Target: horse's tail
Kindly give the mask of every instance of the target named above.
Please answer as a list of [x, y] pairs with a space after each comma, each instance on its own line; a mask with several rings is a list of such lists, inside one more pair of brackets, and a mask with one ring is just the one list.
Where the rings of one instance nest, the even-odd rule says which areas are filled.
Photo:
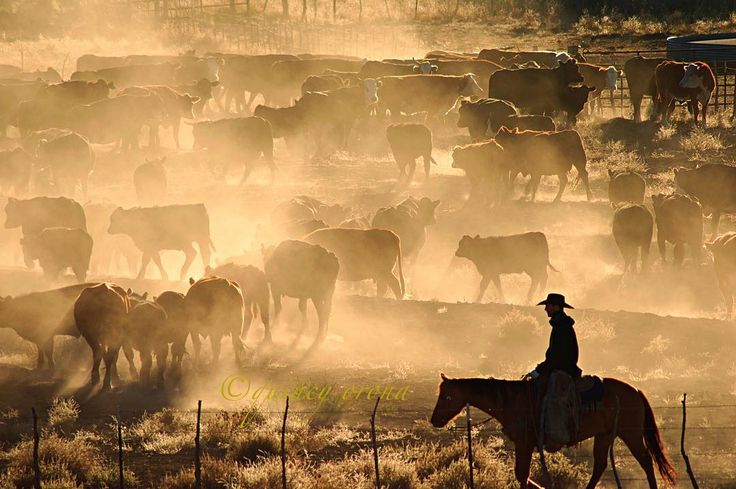
[[675, 484], [677, 476], [676, 471], [667, 457], [651, 406], [648, 400], [643, 392], [639, 391], [645, 409], [644, 430], [644, 441], [648, 451], [655, 461], [658, 470], [662, 478], [671, 485]]

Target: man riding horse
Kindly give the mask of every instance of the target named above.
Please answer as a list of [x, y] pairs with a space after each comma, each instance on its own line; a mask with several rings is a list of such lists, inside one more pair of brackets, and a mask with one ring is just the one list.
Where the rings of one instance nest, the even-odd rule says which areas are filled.
[[547, 298], [536, 305], [545, 305], [545, 311], [550, 319], [549, 322], [552, 327], [549, 344], [544, 361], [537, 365], [535, 369], [527, 375], [534, 380], [544, 374], [548, 375], [557, 369], [566, 372], [575, 380], [580, 379], [582, 371], [577, 365], [579, 353], [576, 334], [573, 328], [575, 321], [565, 313], [564, 308], [574, 309], [566, 303], [564, 295], [554, 293], [550, 293]]

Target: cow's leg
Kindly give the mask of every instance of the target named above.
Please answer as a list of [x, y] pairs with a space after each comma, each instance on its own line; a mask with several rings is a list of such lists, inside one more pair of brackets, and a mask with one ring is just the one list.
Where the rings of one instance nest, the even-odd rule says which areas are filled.
[[537, 288], [539, 283], [539, 279], [536, 275], [532, 275], [531, 277], [530, 275], [531, 280], [530, 287], [527, 296], [527, 303], [531, 303], [534, 295], [534, 293]]
[[253, 307], [253, 303], [247, 303], [244, 309], [243, 326], [242, 332], [240, 336], [243, 340], [247, 342], [247, 338], [249, 331], [254, 315], [252, 311]]
[[657, 239], [658, 249], [662, 263], [666, 265], [666, 240], [658, 228], [657, 237]]
[[243, 185], [247, 180], [249, 176], [252, 171], [252, 164], [251, 166], [248, 162], [244, 162], [244, 170], [242, 176], [240, 180], [239, 185]]
[[39, 369], [43, 368], [43, 367], [45, 363], [45, 355], [44, 353], [42, 344], [38, 343], [36, 343], [38, 355], [37, 358], [37, 363], [36, 368]]
[[151, 260], [151, 254], [147, 252], [143, 252], [141, 260], [141, 264], [138, 275], [137, 275], [136, 279], [139, 280], [143, 279], [145, 275], [148, 264]]
[[187, 333], [185, 332], [182, 333], [177, 331], [176, 337], [172, 343], [171, 349], [172, 359], [172, 367], [173, 365], [178, 372], [181, 368], [182, 361], [186, 350], [185, 344], [186, 344]]
[[306, 329], [308, 325], [307, 310], [308, 303], [308, 299], [304, 298], [300, 298], [298, 303], [298, 307], [300, 312], [301, 320], [301, 330], [300, 335]]
[[313, 348], [317, 346], [323, 342], [327, 334], [330, 315], [331, 314], [332, 300], [334, 292], [334, 287], [332, 287], [327, 292], [324, 297], [317, 301], [313, 301], [318, 317], [318, 330], [316, 339], [312, 347]]
[[141, 365], [139, 380], [143, 385], [148, 385], [150, 380], [150, 374], [153, 360], [152, 359], [152, 353], [149, 348], [145, 348], [140, 351]]
[[[559, 187], [558, 192], [554, 198], [554, 202], [559, 202], [566, 187], [568, 182], [568, 178], [566, 173], [561, 173], [558, 175], [559, 181]], [[535, 195], [536, 193], [536, 188], [535, 190]]]
[[200, 366], [201, 341], [200, 337], [198, 332], [192, 330], [191, 335], [194, 353], [194, 367], [196, 368]]
[[499, 295], [499, 299], [501, 303], [505, 303], [506, 301], [502, 288], [502, 286], [499, 275], [493, 275], [492, 278], [493, 283], [496, 288]]
[[240, 365], [245, 359], [245, 349], [243, 343], [240, 338], [239, 331], [233, 331], [231, 335], [231, 339], [236, 361], [236, 365]]
[[376, 296], [376, 297], [383, 298], [386, 294], [388, 288], [388, 284], [384, 278], [380, 276], [380, 278], [376, 280], [377, 289]]
[[515, 449], [515, 464], [514, 471], [516, 479], [520, 485], [520, 489], [527, 489], [530, 472], [531, 462], [533, 452], [532, 448], [524, 443], [517, 443]]
[[428, 181], [430, 172], [431, 154], [428, 154], [423, 156], [424, 167], [425, 175], [425, 182], [427, 182]]
[[171, 121], [172, 125], [173, 138], [177, 149], [181, 149], [179, 133], [180, 133], [181, 117], [176, 117]]
[[129, 342], [122, 342], [122, 349], [128, 363], [129, 369], [129, 374], [133, 380], [138, 379], [138, 372], [135, 366], [135, 358], [133, 350]]
[[416, 160], [413, 158], [407, 158], [407, 177], [406, 184], [409, 185], [412, 183], [416, 169]]
[[696, 96], [692, 96], [690, 103], [692, 107], [693, 120], [696, 125], [697, 125], [698, 121], [699, 111], [700, 113], [698, 100]]
[[282, 296], [280, 292], [273, 287], [271, 289], [271, 294], [273, 298], [274, 304], [274, 312], [272, 324], [278, 324], [279, 318], [281, 312], [282, 306]]
[[158, 346], [155, 352], [157, 373], [157, 386], [161, 389], [164, 385], [165, 376], [164, 377], [167, 364], [168, 350], [168, 345], [165, 341], [163, 344]]
[[386, 282], [389, 286], [394, 294], [397, 300], [401, 300], [403, 297], [401, 291], [400, 283], [397, 277], [396, 277], [391, 270], [385, 277]]
[[198, 245], [203, 265], [205, 269], [210, 266], [211, 260], [211, 242], [208, 236], [206, 240], [204, 239], [198, 242]]
[[684, 258], [684, 243], [682, 242], [677, 242], [674, 246], [674, 263], [677, 265], [682, 265]]
[[650, 249], [651, 241], [642, 243], [641, 250], [641, 265], [640, 272], [645, 273], [648, 269], [648, 264]]
[[105, 375], [103, 381], [102, 389], [106, 390], [111, 388], [111, 380], [119, 354], [120, 347], [119, 343], [115, 345], [108, 345], [104, 355], [104, 358], [106, 370]]
[[170, 280], [169, 279], [168, 275], [162, 264], [160, 256], [160, 252], [157, 251], [151, 254], [152, 259], [159, 270], [161, 276], [161, 280], [166, 281]]
[[643, 96], [638, 93], [631, 93], [630, 95], [631, 103], [633, 107], [634, 115], [633, 115], [635, 123], [641, 122], [641, 113], [640, 115], [641, 108], [641, 104]]
[[101, 344], [94, 342], [88, 341], [92, 350], [92, 360], [91, 381], [90, 379], [91, 385], [96, 385], [99, 381], [99, 369], [103, 354], [103, 350]]
[[182, 251], [183, 251], [185, 255], [185, 259], [180, 272], [180, 280], [184, 280], [186, 277], [190, 267], [194, 260], [196, 256], [196, 251], [192, 245], [188, 244]]
[[594, 452], [593, 473], [585, 489], [594, 489], [602, 476], [607, 466], [607, 459], [609, 450], [613, 441], [613, 435], [605, 433], [594, 436]]
[[[537, 192], [540, 184], [541, 175], [537, 174], [532, 174], [528, 186], [528, 193], [530, 193], [530, 199], [529, 197], [530, 202], [534, 202], [536, 197]], [[560, 188], [562, 191], [562, 180], [560, 180]], [[557, 193], [561, 196], [561, 191]], [[559, 200], [557, 196], [555, 200]]]
[[[221, 344], [222, 336], [214, 333], [210, 333], [210, 339], [212, 350], [212, 365], [213, 367], [217, 365], [219, 361], [219, 358], [221, 350]], [[236, 359], [238, 354], [236, 349], [235, 355], [236, 353]]]
[[479, 290], [475, 300], [476, 303], [480, 303], [490, 283], [491, 277], [490, 275], [483, 275], [480, 283]]
[[261, 320], [264, 326], [265, 334], [263, 342], [272, 343], [271, 326], [269, 306], [269, 301], [267, 296], [264, 302], [258, 305], [258, 308]]

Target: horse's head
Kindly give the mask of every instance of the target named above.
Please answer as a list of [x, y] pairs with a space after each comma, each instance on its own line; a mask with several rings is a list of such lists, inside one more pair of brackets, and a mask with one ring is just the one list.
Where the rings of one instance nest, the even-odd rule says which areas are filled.
[[430, 421], [433, 426], [439, 428], [446, 425], [461, 412], [466, 403], [466, 396], [462, 392], [462, 390], [458, 384], [441, 373], [440, 374], [442, 381], [439, 387], [439, 392], [437, 402]]

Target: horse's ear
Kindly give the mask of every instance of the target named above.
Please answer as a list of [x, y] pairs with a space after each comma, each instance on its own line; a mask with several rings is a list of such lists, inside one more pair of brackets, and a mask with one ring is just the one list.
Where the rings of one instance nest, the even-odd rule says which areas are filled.
[[443, 372], [440, 373], [441, 378], [443, 381], [447, 380], [447, 378]]

